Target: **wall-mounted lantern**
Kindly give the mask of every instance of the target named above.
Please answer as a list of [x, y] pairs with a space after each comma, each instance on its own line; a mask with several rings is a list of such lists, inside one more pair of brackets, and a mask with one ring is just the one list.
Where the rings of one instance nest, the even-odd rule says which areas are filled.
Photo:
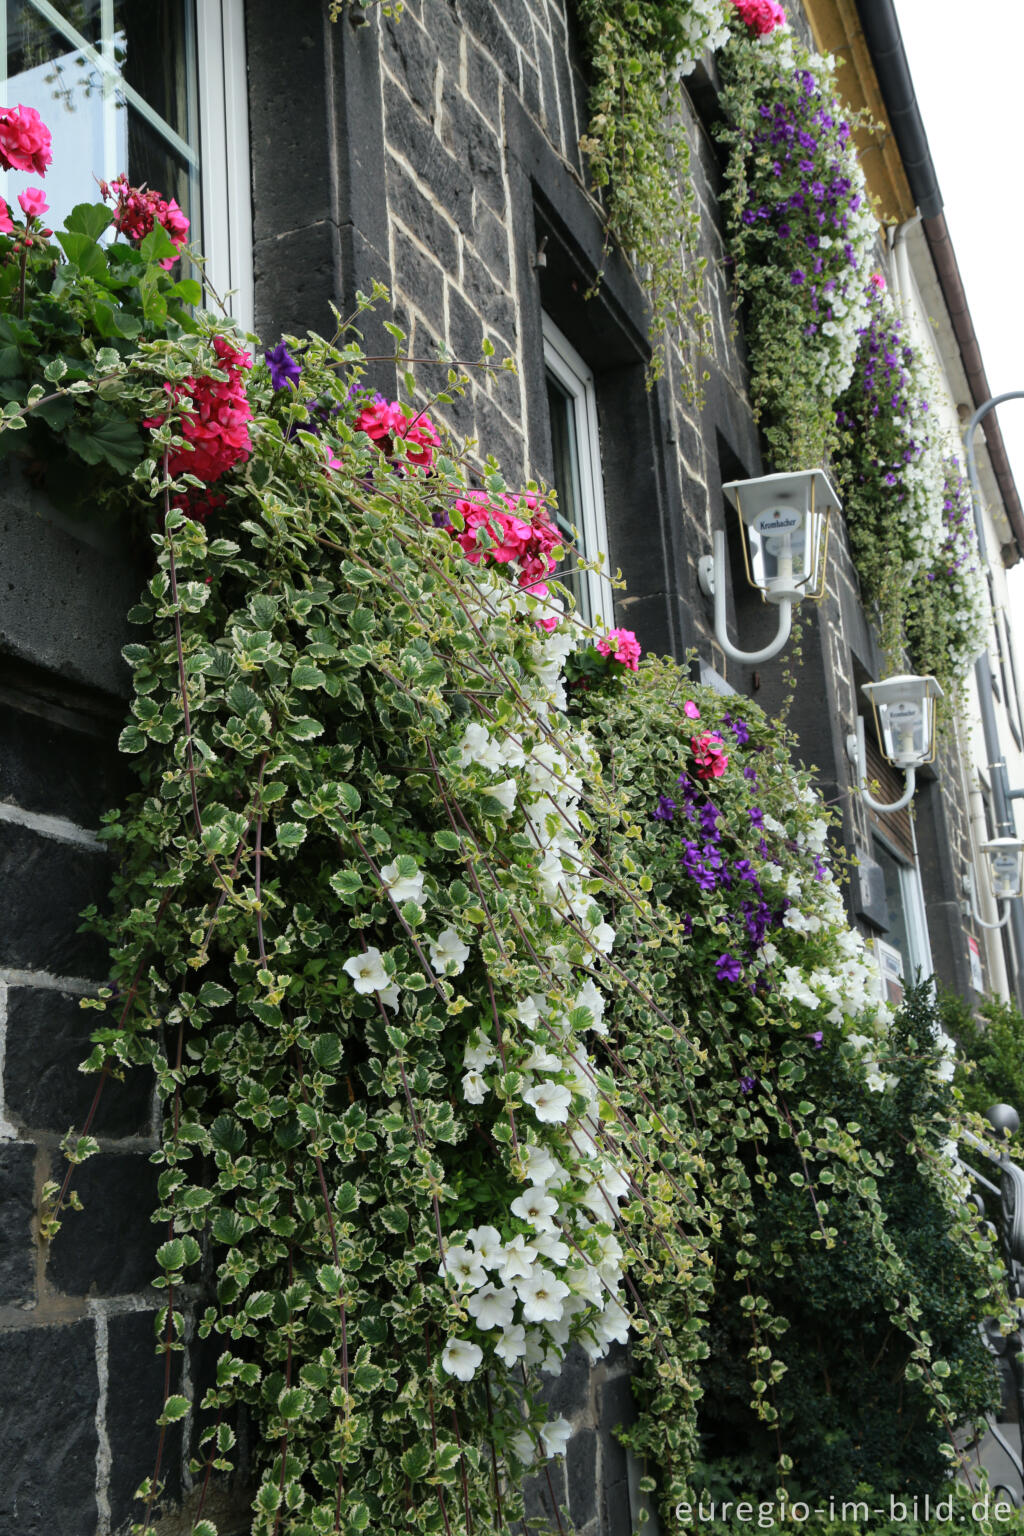
[[904, 771], [906, 787], [904, 795], [890, 805], [876, 802], [867, 789], [867, 763], [863, 717], [858, 716], [856, 732], [847, 737], [847, 751], [855, 770], [856, 783], [866, 804], [879, 813], [899, 812], [908, 805], [916, 789], [916, 768], [934, 759], [936, 734], [935, 700], [942, 697], [942, 689], [934, 677], [904, 674], [864, 685], [862, 691], [868, 695], [873, 707], [877, 736], [883, 756], [895, 767]]
[[714, 597], [714, 635], [723, 652], [736, 662], [758, 663], [778, 655], [790, 636], [793, 606], [806, 597], [816, 602], [823, 596], [830, 517], [842, 509], [837, 494], [822, 470], [812, 470], [727, 483], [722, 488], [739, 515], [747, 580], [761, 592], [763, 600], [779, 607], [779, 622], [776, 637], [769, 645], [753, 653], [736, 649], [728, 639], [726, 613], [726, 555], [724, 530], [714, 533], [714, 555], [700, 557], [698, 579], [705, 594]]
[[995, 902], [1008, 904], [997, 922], [987, 922], [978, 912], [973, 873], [969, 868], [964, 871], [964, 889], [970, 900], [971, 915], [978, 926], [988, 929], [998, 929], [1006, 926], [1011, 910], [1009, 903], [1022, 894], [1022, 857], [1024, 853], [1024, 841], [1011, 836], [1004, 836], [982, 844], [980, 850], [987, 857], [991, 889]]

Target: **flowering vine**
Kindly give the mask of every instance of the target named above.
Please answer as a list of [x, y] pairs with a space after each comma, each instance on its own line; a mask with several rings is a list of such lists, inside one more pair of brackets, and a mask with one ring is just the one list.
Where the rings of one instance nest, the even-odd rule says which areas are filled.
[[875, 224], [853, 141], [851, 121], [838, 100], [832, 60], [808, 50], [785, 24], [759, 35], [739, 34], [721, 56], [726, 122], [720, 134], [729, 151], [725, 208], [735, 284], [744, 309], [753, 401], [776, 470], [801, 469], [822, 464], [833, 433], [833, 404], [850, 380], [860, 327], [867, 309], [867, 284]]

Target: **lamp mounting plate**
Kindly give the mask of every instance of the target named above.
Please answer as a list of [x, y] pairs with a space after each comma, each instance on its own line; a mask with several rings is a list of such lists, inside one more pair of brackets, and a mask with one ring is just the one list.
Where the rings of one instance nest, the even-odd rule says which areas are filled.
[[699, 558], [698, 565], [698, 582], [701, 590], [705, 596], [714, 597], [715, 588], [714, 557], [710, 555], [704, 555]]

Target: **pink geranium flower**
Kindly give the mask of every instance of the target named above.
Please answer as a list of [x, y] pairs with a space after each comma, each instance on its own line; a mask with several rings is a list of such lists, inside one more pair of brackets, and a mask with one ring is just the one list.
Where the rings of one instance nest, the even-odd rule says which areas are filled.
[[15, 108], [0, 108], [0, 167], [6, 170], [14, 170], [44, 176], [51, 161], [51, 135], [35, 109], [20, 104]]
[[388, 457], [394, 456], [396, 439], [403, 439], [407, 445], [406, 457], [409, 461], [426, 469], [431, 467], [435, 452], [440, 447], [440, 438], [430, 419], [421, 413], [412, 418], [407, 417], [398, 401], [388, 402], [380, 395], [361, 410], [355, 421], [356, 430], [362, 431], [374, 441]]
[[49, 207], [45, 194], [41, 189], [30, 187], [18, 195], [18, 203], [28, 218], [40, 217], [47, 212]]
[[10, 216], [10, 210], [6, 202], [0, 197], [0, 234], [4, 234], [11, 233], [14, 228], [13, 222]]
[[[113, 201], [115, 205], [113, 222], [115, 229], [124, 234], [132, 243], [139, 244], [152, 230], [158, 221], [166, 231], [177, 252], [186, 244], [190, 222], [174, 199], [167, 201], [157, 192], [143, 187], [137, 188], [130, 186], [124, 174], [110, 183], [100, 182], [101, 196], [107, 201]], [[163, 259], [160, 264], [166, 271], [172, 268], [177, 257]]]
[[[173, 476], [189, 472], [209, 484], [217, 480], [234, 465], [248, 458], [251, 448], [249, 425], [252, 413], [245, 390], [244, 372], [252, 366], [250, 354], [235, 348], [223, 335], [214, 335], [213, 342], [220, 369], [228, 375], [226, 381], [207, 376], [186, 379], [176, 386], [165, 384], [165, 390], [176, 401], [182, 401], [180, 431], [187, 445], [171, 452], [168, 457], [168, 473]], [[151, 427], [162, 425], [164, 417], [146, 419], [144, 425]]]
[[642, 651], [634, 632], [619, 628], [609, 631], [607, 637], [598, 641], [596, 648], [602, 655], [612, 657], [633, 671], [638, 671], [638, 664]]
[[777, 0], [733, 0], [736, 9], [744, 23], [758, 36], [765, 35], [781, 25], [785, 24], [785, 12]]
[[694, 756], [696, 776], [703, 780], [720, 777], [725, 773], [729, 760], [722, 746], [722, 738], [715, 732], [706, 732], [691, 738], [691, 744]]
[[[557, 562], [553, 552], [562, 542], [557, 528], [551, 523], [545, 505], [532, 493], [499, 496], [494, 502], [482, 491], [469, 491], [454, 503], [465, 524], [462, 530], [449, 529], [472, 564], [492, 562], [515, 567], [518, 585], [540, 598], [548, 594], [545, 579], [554, 569]], [[491, 544], [486, 548], [480, 541], [481, 529]]]
[[684, 714], [689, 718], [695, 720], [700, 718], [700, 712], [698, 707], [695, 702], [688, 700], [683, 705]]

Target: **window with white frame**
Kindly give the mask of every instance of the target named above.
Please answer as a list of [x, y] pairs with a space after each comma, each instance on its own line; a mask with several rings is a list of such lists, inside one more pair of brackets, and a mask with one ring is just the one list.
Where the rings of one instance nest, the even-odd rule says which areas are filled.
[[574, 551], [556, 574], [559, 580], [571, 591], [584, 622], [594, 625], [599, 618], [606, 629], [613, 624], [613, 596], [611, 583], [605, 571], [579, 570], [576, 566], [576, 555], [590, 560], [608, 552], [596, 400], [593, 377], [585, 362], [545, 314], [543, 326], [547, 395], [553, 458], [553, 483], [559, 499], [555, 520]]
[[[177, 202], [191, 221], [190, 239], [206, 256], [209, 277], [218, 293], [237, 292], [229, 307], [246, 328], [252, 325], [252, 268], [243, 0], [5, 0], [0, 6], [0, 66], [6, 71], [0, 101], [35, 107], [51, 132], [53, 157], [45, 185], [52, 220], [60, 223], [76, 203], [90, 200], [90, 186], [125, 173], [133, 185], [148, 185]], [[6, 177], [0, 177], [0, 194], [6, 195]]]
[[[917, 865], [901, 857], [877, 835], [873, 839], [873, 856], [883, 871], [887, 911], [887, 931], [879, 946], [883, 985], [892, 980], [897, 954], [902, 962], [900, 969], [904, 986], [910, 986], [932, 974], [932, 964], [923, 897]], [[890, 1000], [895, 1000], [891, 984], [886, 990]]]

